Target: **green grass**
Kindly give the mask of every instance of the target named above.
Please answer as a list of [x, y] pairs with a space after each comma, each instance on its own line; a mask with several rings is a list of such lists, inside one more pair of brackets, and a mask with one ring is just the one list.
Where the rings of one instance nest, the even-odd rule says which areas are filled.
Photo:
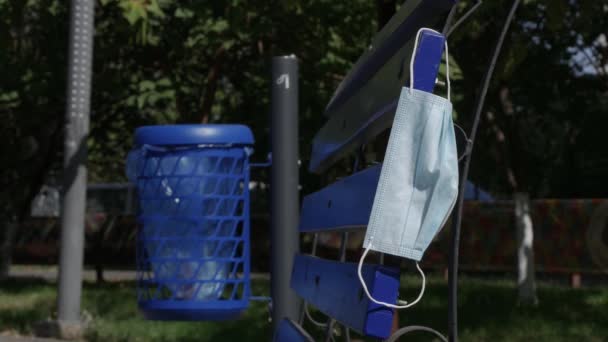
[[[493, 281], [463, 278], [459, 288], [459, 322], [461, 341], [608, 341], [608, 288], [593, 288], [577, 289], [545, 284], [540, 284], [538, 289], [539, 305], [534, 307], [517, 305], [517, 294], [512, 281]], [[447, 323], [447, 290], [445, 282], [433, 279], [421, 304], [402, 314], [401, 325], [426, 325], [444, 330]], [[402, 291], [401, 296], [405, 298], [414, 298], [417, 290], [417, 280], [408, 279], [408, 292]]]
[[[540, 304], [535, 307], [517, 306], [516, 293], [512, 282], [463, 278], [461, 282], [459, 297], [459, 316], [461, 341], [608, 341], [608, 288], [573, 289], [545, 284], [538, 285]], [[270, 326], [266, 304], [255, 302], [240, 320], [228, 322], [205, 322], [197, 323], [144, 321], [137, 310], [132, 282], [101, 284], [85, 283], [83, 297], [83, 309], [94, 319], [86, 337], [88, 341], [118, 342], [123, 341], [266, 341], [270, 339]], [[32, 323], [53, 317], [55, 310], [55, 285], [37, 280], [12, 280], [0, 284], [0, 331], [11, 330], [27, 335], [32, 333]], [[401, 325], [427, 325], [444, 332], [447, 322], [447, 290], [445, 281], [433, 277], [429, 282], [425, 296], [417, 306], [400, 312]], [[417, 295], [419, 279], [407, 277], [403, 282], [406, 286], [401, 291], [400, 297], [407, 300]], [[253, 285], [255, 294], [268, 293], [268, 281], [255, 281]], [[414, 341], [429, 341], [431, 336], [417, 333], [401, 340]], [[318, 336], [319, 330], [306, 324], [306, 327]], [[312, 313], [320, 319], [320, 313]]]

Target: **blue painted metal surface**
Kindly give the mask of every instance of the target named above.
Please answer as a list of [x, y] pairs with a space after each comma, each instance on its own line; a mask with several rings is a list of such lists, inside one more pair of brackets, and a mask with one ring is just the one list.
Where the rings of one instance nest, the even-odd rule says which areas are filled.
[[296, 323], [289, 319], [285, 318], [280, 322], [273, 338], [273, 342], [314, 342], [314, 339], [304, 330]]
[[[433, 92], [437, 77], [445, 44], [445, 38], [440, 34], [429, 31], [423, 31], [420, 36], [420, 40], [419, 44], [423, 44], [424, 48], [418, 48], [414, 63], [414, 69], [415, 77], [414, 88], [429, 92]], [[441, 96], [447, 97], [445, 93]], [[437, 58], [439, 55], [439, 61]], [[409, 86], [409, 83], [405, 86]]]
[[[370, 47], [362, 56], [338, 88], [325, 111], [328, 121], [315, 136], [309, 168], [310, 172], [321, 173], [362, 144], [366, 143], [391, 126], [402, 86], [406, 85], [409, 77], [409, 63], [417, 31], [422, 27], [437, 28], [456, 0], [409, 0], [402, 5], [399, 11], [375, 38]], [[296, 255], [292, 271], [291, 286], [305, 300], [327, 315], [341, 323], [363, 334], [383, 339], [390, 335], [394, 314], [393, 310], [370, 302], [363, 292], [357, 276], [357, 264], [320, 259], [313, 256]], [[367, 225], [380, 173], [381, 165], [376, 165], [337, 182], [304, 198], [299, 229], [303, 232], [318, 232], [328, 230], [346, 230], [363, 228]], [[442, 35], [426, 31], [421, 34], [414, 64], [416, 89], [433, 92], [445, 41]], [[399, 270], [378, 265], [364, 265], [363, 275], [373, 297], [384, 302], [396, 302], [399, 285]]]
[[[248, 307], [250, 292], [249, 199], [249, 162], [246, 147], [239, 144], [249, 141], [247, 136], [235, 146], [225, 139], [247, 131], [240, 126], [228, 128], [226, 132], [222, 132], [223, 126], [204, 125], [205, 130], [197, 130], [195, 125], [148, 128], [139, 132], [139, 141], [142, 145], [130, 152], [128, 163], [128, 176], [137, 187], [140, 212], [138, 218], [139, 228], [137, 238], [137, 287], [138, 305], [146, 318], [158, 320], [222, 320], [235, 318]], [[151, 132], [163, 132], [161, 128], [167, 128], [172, 135], [185, 130], [184, 140], [161, 134], [155, 136]], [[193, 145], [182, 145], [189, 140]], [[156, 146], [150, 146], [149, 142], [155, 142]]]
[[494, 197], [489, 193], [473, 183], [467, 180], [465, 187], [464, 200], [475, 200], [483, 202], [491, 202], [495, 201]]
[[254, 141], [253, 135], [251, 131], [247, 126], [232, 124], [184, 124], [182, 125], [170, 125], [144, 126], [137, 129], [135, 133], [135, 145], [139, 146], [144, 144], [166, 146], [187, 145], [212, 144], [252, 145]]
[[[393, 310], [369, 301], [362, 289], [357, 276], [357, 264], [328, 260], [306, 255], [297, 255], [294, 261], [294, 266], [292, 271], [291, 286], [302, 298], [313, 305], [322, 312], [351, 328], [365, 335], [380, 338], [387, 338], [390, 334], [393, 318]], [[363, 277], [373, 297], [380, 301], [391, 302], [396, 302], [399, 288], [399, 273], [398, 269], [377, 265], [370, 265], [366, 264], [363, 268]]]
[[[314, 138], [309, 170], [316, 173], [321, 173], [335, 162], [354, 150], [360, 145], [369, 141], [391, 126], [394, 116], [402, 86], [407, 85], [409, 76], [409, 63], [416, 33], [420, 25], [416, 26], [411, 25], [406, 35], [410, 37], [404, 48], [394, 55], [388, 63], [364, 85], [341, 105], [332, 111], [335, 111]], [[444, 36], [428, 31], [421, 33], [414, 65], [415, 79], [414, 87], [417, 89], [432, 92], [434, 88], [444, 46]]]
[[381, 165], [379, 164], [342, 179], [314, 193], [307, 195], [303, 199], [300, 224], [299, 228], [301, 232], [317, 232], [331, 230], [347, 230], [355, 228], [364, 228], [368, 223], [380, 173]]
[[[299, 229], [303, 232], [345, 231], [356, 229], [363, 229], [367, 226], [380, 174], [381, 163], [344, 178], [314, 193], [307, 195], [303, 199]], [[465, 193], [465, 200], [493, 201], [491, 195], [468, 182]]]

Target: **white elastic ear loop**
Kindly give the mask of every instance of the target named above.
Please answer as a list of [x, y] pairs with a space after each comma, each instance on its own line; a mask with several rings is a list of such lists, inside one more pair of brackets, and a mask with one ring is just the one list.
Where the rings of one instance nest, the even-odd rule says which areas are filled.
[[408, 304], [408, 302], [401, 300], [397, 300], [398, 303], [403, 305], [397, 305], [379, 301], [373, 298], [369, 292], [364, 280], [362, 276], [362, 268], [363, 262], [367, 255], [371, 247], [371, 242], [362, 255], [358, 265], [358, 277], [363, 289], [369, 300], [377, 304], [386, 306], [387, 307], [395, 309], [403, 309], [408, 308], [416, 304], [420, 301], [424, 294], [425, 288], [425, 275], [417, 261], [416, 266], [422, 278], [422, 285], [421, 290], [417, 298], [412, 302]]
[[[410, 93], [414, 92], [413, 91], [414, 85], [414, 63], [416, 55], [419, 39], [420, 34], [424, 31], [428, 31], [440, 34], [438, 31], [428, 28], [420, 28], [417, 33], [415, 38], [415, 42], [412, 54], [410, 61]], [[448, 101], [451, 101], [451, 88], [449, 74], [449, 57], [447, 39], [445, 40], [446, 66], [446, 75], [447, 93], [447, 97]]]

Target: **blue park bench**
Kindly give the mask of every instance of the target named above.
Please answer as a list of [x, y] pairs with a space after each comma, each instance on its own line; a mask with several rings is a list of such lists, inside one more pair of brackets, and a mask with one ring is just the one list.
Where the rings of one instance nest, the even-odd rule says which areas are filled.
[[[327, 121], [315, 136], [308, 171], [320, 175], [326, 174], [332, 167], [348, 158], [354, 158], [353, 173], [303, 198], [299, 227], [300, 233], [314, 234], [313, 254], [297, 254], [293, 261], [291, 287], [305, 303], [298, 321], [286, 318], [279, 322], [274, 337], [274, 341], [312, 341], [311, 337], [302, 327], [309, 305], [328, 316], [328, 320], [324, 323], [326, 340], [330, 340], [334, 325], [338, 323], [343, 325], [347, 334], [352, 330], [366, 336], [382, 339], [390, 338], [395, 311], [369, 301], [357, 278], [357, 264], [345, 262], [345, 247], [349, 232], [366, 229], [382, 165], [363, 161], [363, 149], [391, 127], [401, 89], [409, 79], [409, 64], [417, 31], [423, 27], [439, 30], [455, 0], [408, 0], [399, 10], [385, 27], [380, 31], [338, 88], [326, 108]], [[419, 39], [414, 67], [416, 78], [415, 88], [433, 93], [442, 57], [445, 39], [443, 35], [424, 30]], [[365, 264], [362, 273], [373, 297], [384, 302], [397, 302], [400, 276], [399, 268], [378, 264]], [[314, 255], [318, 233], [337, 232], [342, 235], [341, 260], [322, 259]]]

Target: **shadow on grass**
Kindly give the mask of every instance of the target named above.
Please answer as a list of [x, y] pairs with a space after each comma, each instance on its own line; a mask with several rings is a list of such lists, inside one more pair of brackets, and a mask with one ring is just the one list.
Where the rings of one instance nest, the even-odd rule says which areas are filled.
[[[605, 341], [608, 334], [608, 289], [598, 288], [573, 289], [556, 286], [540, 285], [538, 291], [540, 304], [534, 307], [518, 306], [515, 287], [512, 282], [469, 279], [461, 278], [459, 293], [459, 332], [462, 341]], [[82, 309], [92, 316], [93, 322], [85, 337], [89, 341], [119, 342], [128, 341], [266, 341], [270, 339], [271, 333], [267, 303], [253, 302], [240, 319], [234, 321], [216, 322], [161, 322], [144, 320], [137, 308], [134, 282], [103, 283], [84, 283]], [[52, 316], [55, 311], [56, 284], [37, 279], [26, 279], [20, 278], [0, 283], [0, 330], [16, 330], [22, 333], [30, 333], [32, 324]], [[447, 283], [439, 278], [431, 278], [423, 300], [411, 309], [399, 311], [400, 326], [413, 325], [426, 325], [445, 333], [447, 324]], [[410, 300], [418, 294], [420, 283], [418, 278], [406, 277], [400, 293], [400, 299]], [[268, 295], [269, 281], [257, 280], [252, 283], [254, 295]], [[401, 339], [409, 341], [430, 341], [430, 335], [415, 333]], [[306, 323], [305, 327], [315, 336], [323, 337], [323, 331]], [[323, 321], [323, 315], [315, 311], [314, 316]]]
[[[517, 304], [517, 293], [513, 282], [499, 281], [485, 281], [463, 278], [459, 290], [459, 332], [462, 340], [469, 341], [500, 340], [505, 341], [569, 341], [574, 340], [603, 341], [608, 334], [608, 290], [599, 288], [587, 289], [574, 289], [544, 285], [539, 286], [538, 293], [540, 304], [536, 306], [522, 306]], [[428, 285], [424, 300], [410, 310], [403, 310], [399, 313], [401, 326], [410, 325], [426, 325], [445, 333], [447, 329], [447, 286], [444, 281], [434, 280]], [[408, 291], [402, 290], [401, 296], [407, 295], [412, 296], [415, 281], [408, 281]], [[418, 334], [417, 338], [407, 339], [414, 341], [428, 341], [430, 336]]]
[[10, 278], [0, 281], [0, 293], [5, 295], [16, 294], [20, 295], [25, 293], [29, 293], [42, 290], [54, 285], [43, 279], [38, 277], [18, 277], [14, 278]]
[[[268, 316], [267, 303], [252, 302], [249, 308], [238, 320], [218, 322], [188, 322], [146, 321], [138, 311], [137, 306], [134, 282], [120, 282], [122, 283], [92, 284], [86, 284], [83, 306], [94, 318], [94, 323], [86, 336], [88, 341], [181, 341], [185, 342], [204, 341], [266, 341], [270, 339], [271, 324], [267, 321]], [[252, 293], [257, 294], [266, 294], [269, 282], [263, 281], [256, 281], [253, 285]]]
[[9, 279], [5, 280], [0, 283], [0, 331], [5, 330], [15, 330], [19, 332], [28, 334], [32, 332], [32, 325], [36, 322], [44, 320], [51, 316], [55, 312], [56, 308], [53, 285], [41, 279], [35, 278], [20, 278], [18, 279]]

